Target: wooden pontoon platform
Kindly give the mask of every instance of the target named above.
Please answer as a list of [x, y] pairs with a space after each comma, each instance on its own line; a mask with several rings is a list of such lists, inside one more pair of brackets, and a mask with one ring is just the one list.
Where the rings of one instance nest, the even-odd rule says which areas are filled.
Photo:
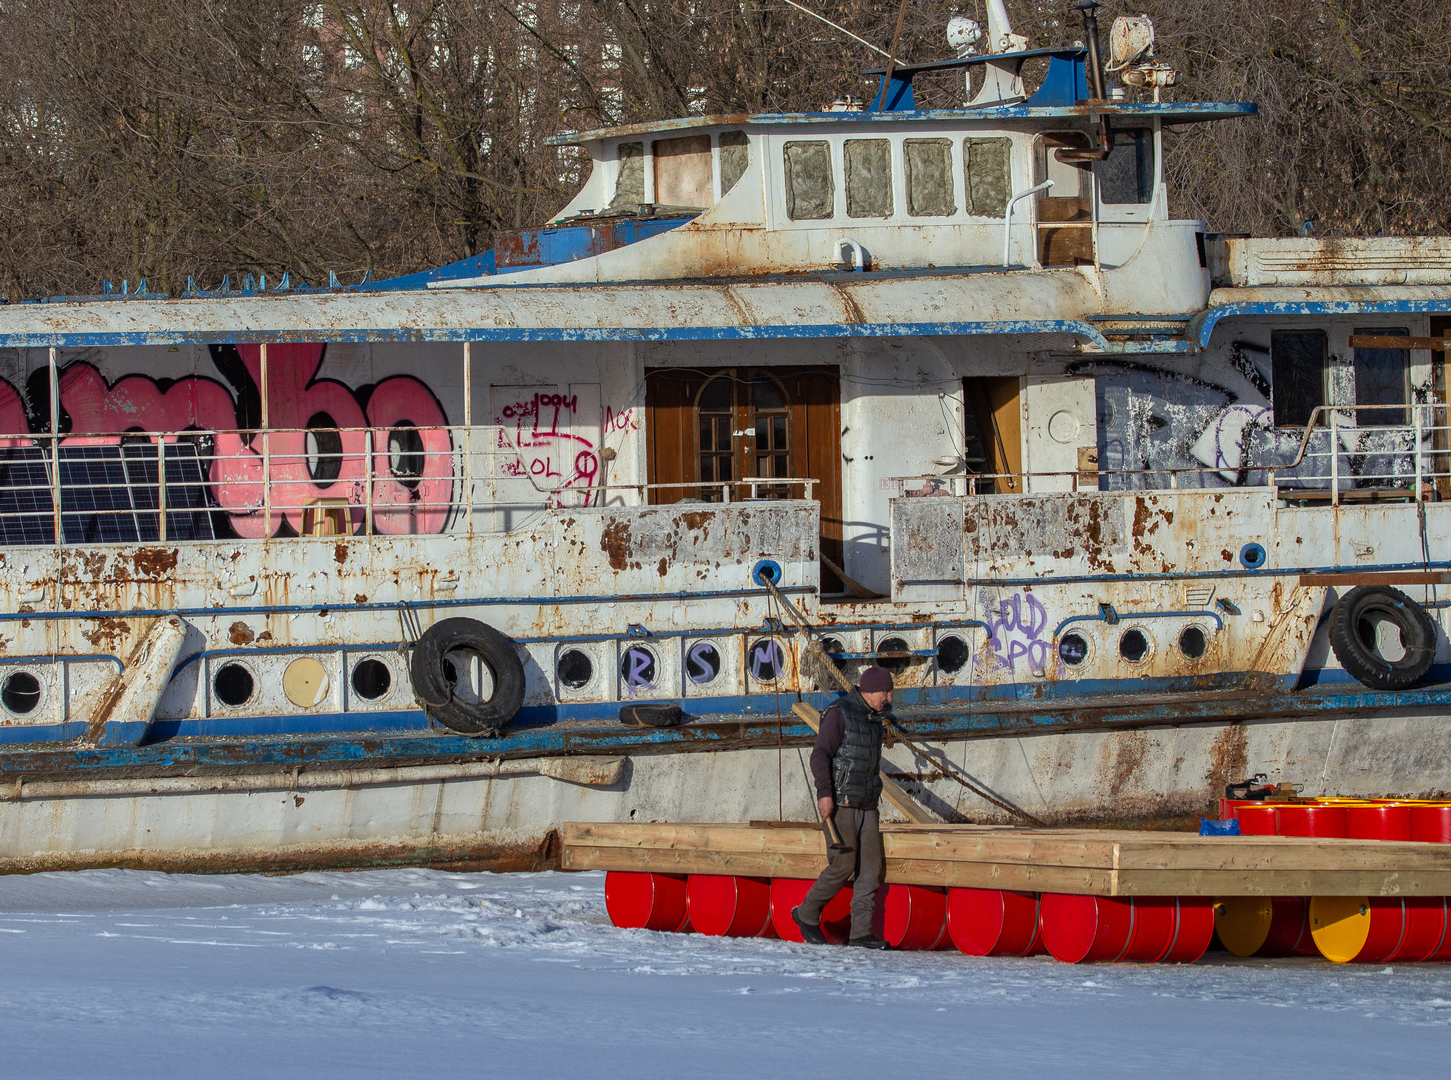
[[[1207, 837], [1190, 833], [883, 824], [888, 883], [1105, 896], [1451, 896], [1451, 844], [1352, 839], [1267, 836]], [[825, 841], [819, 826], [808, 823], [694, 824], [565, 822], [562, 831], [562, 869], [811, 879], [825, 868]]]

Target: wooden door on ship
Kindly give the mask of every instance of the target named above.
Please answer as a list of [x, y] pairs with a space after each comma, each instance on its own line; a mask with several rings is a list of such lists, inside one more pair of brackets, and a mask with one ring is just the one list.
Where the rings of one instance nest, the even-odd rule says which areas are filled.
[[[839, 370], [834, 366], [781, 370], [740, 367], [713, 369], [660, 368], [646, 370], [646, 422], [648, 477], [650, 484], [701, 484], [697, 487], [652, 490], [650, 502], [665, 504], [687, 499], [718, 503], [722, 498], [719, 482], [753, 478], [808, 478], [817, 480], [812, 496], [820, 502], [821, 591], [840, 593], [844, 586], [829, 564], [841, 566], [843, 541]], [[800, 487], [760, 484], [756, 498], [801, 498]], [[734, 487], [731, 500], [750, 497], [748, 488]]]

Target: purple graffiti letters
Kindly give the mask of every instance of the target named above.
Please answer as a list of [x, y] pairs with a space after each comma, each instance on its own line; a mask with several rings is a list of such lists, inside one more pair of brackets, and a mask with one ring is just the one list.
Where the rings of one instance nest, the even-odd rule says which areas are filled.
[[993, 658], [997, 664], [1016, 674], [1018, 660], [1025, 660], [1029, 673], [1040, 674], [1045, 670], [1052, 642], [1045, 636], [1048, 622], [1046, 610], [1041, 602], [1030, 593], [1019, 593], [1000, 601], [995, 610], [987, 614], [986, 620], [989, 624]]

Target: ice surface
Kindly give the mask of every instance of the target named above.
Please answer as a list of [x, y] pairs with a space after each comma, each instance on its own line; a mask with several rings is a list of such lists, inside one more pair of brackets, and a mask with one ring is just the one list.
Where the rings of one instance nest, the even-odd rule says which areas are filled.
[[1445, 1077], [1451, 1070], [1451, 970], [1442, 965], [1335, 967], [1309, 960], [1263, 962], [1213, 958], [1188, 967], [1065, 966], [1048, 959], [975, 959], [952, 952], [891, 954], [614, 929], [604, 915], [603, 875], [500, 875], [389, 870], [288, 876], [189, 876], [115, 870], [0, 878], [0, 1059], [6, 1077], [573, 1077], [1011, 1077], [1108, 1076]]

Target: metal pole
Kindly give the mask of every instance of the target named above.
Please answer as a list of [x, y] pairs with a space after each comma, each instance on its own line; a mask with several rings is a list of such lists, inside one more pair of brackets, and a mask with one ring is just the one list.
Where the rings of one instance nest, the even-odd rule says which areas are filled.
[[374, 432], [370, 427], [366, 432], [365, 446], [366, 454], [365, 520], [365, 534], [371, 537], [374, 532], [373, 497], [373, 474]]
[[263, 515], [264, 540], [271, 537], [270, 461], [269, 408], [269, 392], [267, 346], [265, 342], [260, 345], [260, 419], [262, 435]]
[[463, 492], [465, 500], [466, 528], [468, 535], [472, 536], [474, 529], [473, 510], [472, 463], [472, 413], [471, 342], [465, 340], [464, 347], [463, 388], [464, 406], [464, 449], [463, 472]]
[[158, 451], [158, 543], [164, 543], [167, 538], [166, 511], [166, 482], [165, 449], [166, 444], [165, 433], [159, 436], [157, 447]]
[[1422, 500], [1422, 419], [1419, 405], [1413, 405], [1415, 452], [1415, 497], [1418, 502]]
[[1337, 426], [1337, 412], [1332, 409], [1330, 413], [1330, 423], [1329, 427], [1331, 462], [1332, 506], [1338, 506], [1338, 449]]
[[61, 492], [58, 449], [59, 437], [59, 413], [60, 409], [58, 377], [57, 348], [51, 347], [48, 354], [49, 377], [49, 431], [51, 436], [53, 524], [55, 542], [59, 547], [63, 542], [61, 508]]

